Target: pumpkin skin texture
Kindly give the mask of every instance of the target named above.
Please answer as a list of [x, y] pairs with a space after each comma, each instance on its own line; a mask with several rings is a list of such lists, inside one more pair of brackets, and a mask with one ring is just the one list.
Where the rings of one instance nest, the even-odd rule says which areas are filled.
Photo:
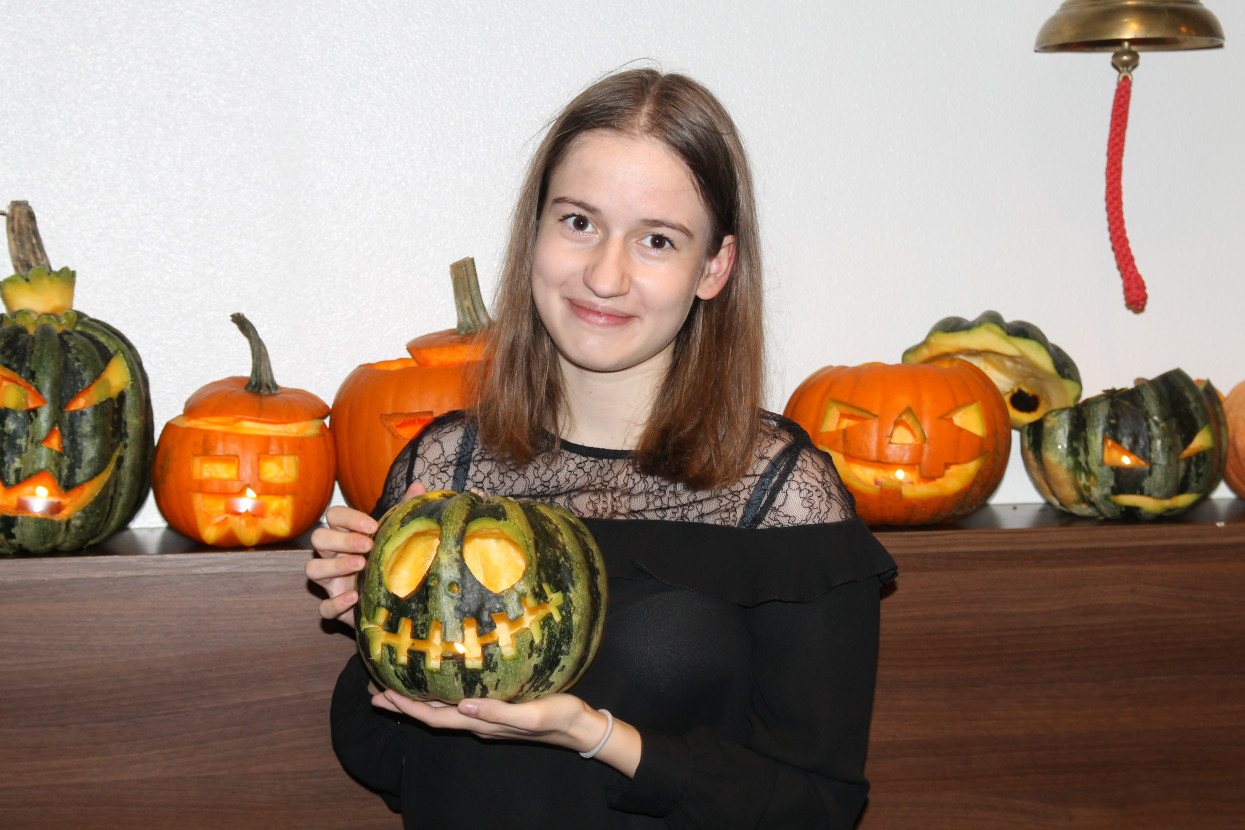
[[[12, 251], [19, 273], [5, 279], [0, 288], [7, 311], [0, 319], [0, 554], [74, 551], [96, 544], [128, 525], [148, 494], [154, 430], [148, 379], [137, 351], [124, 335], [111, 326], [71, 308], [76, 274], [66, 267], [55, 272], [38, 265], [22, 273], [18, 251]], [[25, 202], [12, 203], [8, 219], [23, 218], [34, 241], [38, 241], [33, 214]], [[12, 223], [9, 244], [14, 245]]]
[[1224, 481], [1236, 496], [1245, 498], [1245, 381], [1233, 387], [1223, 401], [1228, 434], [1228, 455], [1225, 467]]
[[925, 340], [905, 351], [902, 358], [904, 363], [922, 363], [936, 358], [957, 357], [967, 360], [985, 372], [995, 384], [1007, 403], [1013, 428], [1018, 429], [1040, 418], [1049, 410], [1074, 405], [1081, 396], [1082, 386], [1078, 367], [1063, 350], [1050, 342], [1039, 327], [1024, 321], [1006, 321], [996, 311], [987, 311], [971, 321], [955, 316], [944, 318], [931, 328]]
[[804, 427], [816, 445], [830, 454], [840, 475], [855, 498], [857, 512], [869, 525], [912, 525], [954, 521], [980, 508], [1001, 482], [1010, 453], [1011, 431], [1006, 404], [987, 375], [966, 361], [951, 359], [911, 365], [874, 363], [823, 368], [806, 379], [791, 396], [784, 414]]
[[309, 391], [279, 387], [273, 379], [267, 352], [253, 327], [241, 314], [232, 316], [252, 344], [252, 377], [233, 377], [211, 383], [197, 390], [186, 402], [183, 414], [166, 423], [157, 446], [153, 471], [153, 489], [157, 506], [169, 525], [186, 536], [213, 546], [255, 546], [288, 539], [306, 532], [324, 513], [334, 489], [335, 451], [325, 419], [329, 406]]
[[357, 641], [364, 661], [377, 683], [414, 699], [454, 702], [472, 696], [521, 702], [566, 689], [579, 679], [595, 656], [604, 624], [607, 590], [603, 560], [591, 534], [577, 518], [558, 506], [437, 490], [396, 505], [380, 521], [367, 567], [356, 577], [360, 598], [355, 611]]
[[488, 319], [480, 294], [473, 260], [466, 258], [450, 266], [459, 321], [456, 328], [420, 336], [406, 343], [409, 357], [360, 365], [347, 376], [334, 397], [330, 422], [339, 461], [337, 476], [344, 500], [355, 509], [371, 511], [380, 497], [389, 468], [400, 451], [434, 416], [466, 407], [465, 378], [483, 355], [483, 343], [479, 335]]
[[1215, 489], [1222, 479], [1227, 457], [1227, 429], [1220, 395], [1209, 381], [1198, 383], [1177, 368], [1127, 389], [1110, 390], [1067, 408], [1055, 410], [1020, 430], [1021, 452], [1027, 474], [1046, 501], [1057, 508], [1081, 516], [1111, 519], [1152, 519], [1184, 512]]

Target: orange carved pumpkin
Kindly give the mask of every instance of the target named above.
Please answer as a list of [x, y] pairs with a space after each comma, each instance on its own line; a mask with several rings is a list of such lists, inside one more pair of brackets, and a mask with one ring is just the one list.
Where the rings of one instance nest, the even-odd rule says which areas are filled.
[[482, 357], [483, 345], [478, 333], [489, 320], [480, 295], [473, 259], [466, 258], [451, 265], [458, 322], [457, 328], [423, 335], [406, 344], [410, 357], [360, 365], [342, 383], [334, 399], [331, 416], [332, 432], [339, 461], [337, 475], [344, 499], [354, 508], [370, 512], [380, 497], [390, 465], [404, 446], [435, 416], [466, 406], [464, 380], [466, 371]]
[[227, 378], [202, 387], [187, 400], [183, 414], [167, 422], [157, 443], [152, 482], [157, 507], [171, 527], [188, 536], [214, 546], [252, 546], [300, 536], [319, 519], [331, 498], [334, 489], [335, 451], [325, 419], [329, 411], [327, 404], [309, 391], [278, 386], [273, 377], [267, 351], [251, 323], [240, 313], [231, 317], [249, 340], [252, 353], [252, 376]]
[[827, 366], [807, 378], [792, 395], [784, 413], [808, 430], [815, 444], [830, 454], [844, 482], [855, 497], [858, 514], [870, 525], [938, 523], [959, 519], [978, 509], [996, 489], [1006, 469], [1011, 446], [1011, 425], [1006, 403], [986, 374], [964, 360], [953, 359], [915, 365], [871, 363], [853, 367]]

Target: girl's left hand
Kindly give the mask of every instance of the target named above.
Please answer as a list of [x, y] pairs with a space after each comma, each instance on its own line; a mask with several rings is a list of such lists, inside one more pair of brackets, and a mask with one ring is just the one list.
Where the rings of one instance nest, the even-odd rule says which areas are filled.
[[[485, 739], [509, 739], [535, 741], [586, 752], [597, 746], [606, 732], [608, 724], [606, 717], [574, 695], [560, 693], [521, 703], [511, 703], [485, 698], [464, 699], [455, 705], [438, 702], [414, 701], [390, 690], [374, 695], [372, 702], [377, 707], [403, 714], [434, 728], [464, 730]], [[613, 733], [597, 757], [630, 777], [639, 761], [640, 744], [639, 733], [631, 726], [615, 719]]]
[[605, 730], [605, 717], [578, 698], [568, 694], [554, 694], [532, 701], [516, 704], [485, 698], [470, 698], [453, 705], [437, 701], [415, 701], [388, 690], [374, 696], [373, 705], [406, 715], [435, 728], [466, 730], [485, 739], [511, 739], [532, 740], [585, 751], [594, 746]]

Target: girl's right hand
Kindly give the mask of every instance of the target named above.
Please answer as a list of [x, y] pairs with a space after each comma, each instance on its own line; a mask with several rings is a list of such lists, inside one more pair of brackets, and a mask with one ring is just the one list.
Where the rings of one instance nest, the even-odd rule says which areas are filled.
[[[366, 567], [366, 556], [372, 547], [371, 535], [377, 530], [377, 522], [366, 513], [344, 506], [335, 506], [328, 509], [325, 518], [328, 528], [315, 528], [310, 539], [316, 555], [305, 566], [306, 577], [326, 590], [328, 598], [319, 603], [319, 613], [323, 619], [336, 619], [353, 626], [352, 608], [359, 599], [355, 587], [355, 575]], [[413, 483], [405, 493], [404, 499], [413, 498], [427, 492], [421, 483]]]
[[319, 613], [323, 619], [337, 619], [353, 625], [352, 608], [359, 598], [354, 588], [356, 574], [367, 566], [366, 554], [372, 549], [371, 535], [377, 528], [377, 522], [367, 514], [344, 506], [333, 506], [327, 512], [325, 518], [328, 528], [316, 528], [311, 534], [311, 543], [316, 555], [305, 566], [306, 576], [325, 590], [329, 597], [319, 603]]

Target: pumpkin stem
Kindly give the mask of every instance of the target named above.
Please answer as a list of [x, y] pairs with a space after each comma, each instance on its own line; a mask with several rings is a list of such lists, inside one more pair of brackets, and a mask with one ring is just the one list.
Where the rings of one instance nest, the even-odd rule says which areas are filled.
[[274, 377], [268, 352], [254, 325], [241, 313], [233, 313], [231, 319], [247, 338], [250, 346], [252, 358], [252, 368], [249, 381], [245, 388], [249, 392], [263, 394], [276, 394], [280, 389]]
[[6, 222], [9, 250], [15, 273], [24, 276], [37, 266], [50, 272], [52, 269], [38, 230], [34, 213], [26, 200], [10, 202]]
[[450, 268], [457, 314], [456, 334], [469, 335], [481, 331], [489, 322], [489, 316], [481, 295], [474, 260], [471, 256], [452, 263]]

